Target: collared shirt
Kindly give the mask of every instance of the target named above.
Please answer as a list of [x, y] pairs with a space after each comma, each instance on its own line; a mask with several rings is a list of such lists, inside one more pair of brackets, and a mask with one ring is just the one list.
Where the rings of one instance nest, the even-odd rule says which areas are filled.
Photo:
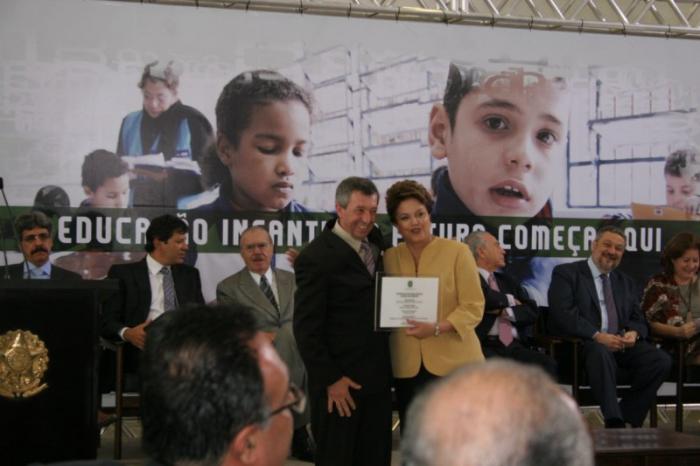
[[[151, 295], [151, 302], [147, 319], [152, 321], [164, 313], [164, 303], [163, 274], [159, 272], [164, 266], [157, 261], [149, 254], [147, 254], [146, 259]], [[122, 339], [124, 339], [124, 332], [127, 328], [126, 326], [120, 330], [119, 334]]]
[[[505, 308], [506, 313], [505, 314], [509, 321], [514, 323], [516, 320], [513, 310], [511, 306], [515, 306], [516, 302], [514, 296], [508, 293], [502, 293], [506, 295], [510, 307]], [[498, 319], [496, 319], [493, 324], [488, 333], [489, 336], [499, 336]], [[488, 279], [491, 274], [492, 273], [482, 268], [478, 267], [478, 272], [488, 284]], [[513, 337], [517, 339], [519, 336], [516, 327], [511, 326]]]
[[23, 262], [23, 275], [24, 279], [28, 279], [35, 280], [37, 279], [44, 280], [50, 279], [51, 275], [51, 263], [52, 262], [48, 261], [40, 267], [35, 266], [35, 265], [28, 261]]
[[[279, 296], [276, 281], [272, 272], [271, 266], [263, 275], [264, 275], [271, 288], [276, 301], [279, 307], [280, 303]], [[258, 287], [260, 287], [261, 275], [248, 269], [250, 275]]]
[[154, 320], [165, 312], [164, 305], [163, 274], [160, 272], [164, 266], [157, 261], [149, 254], [146, 257], [151, 294], [151, 303], [148, 315], [149, 320]]
[[337, 221], [333, 227], [332, 231], [355, 250], [359, 254], [361, 243], [361, 241], [355, 238], [343, 229], [340, 225], [339, 221]]
[[601, 315], [601, 325], [600, 332], [608, 332], [608, 315], [604, 297], [602, 279], [602, 273], [595, 264], [592, 259], [592, 257], [588, 257], [587, 263], [590, 269], [596, 289]]

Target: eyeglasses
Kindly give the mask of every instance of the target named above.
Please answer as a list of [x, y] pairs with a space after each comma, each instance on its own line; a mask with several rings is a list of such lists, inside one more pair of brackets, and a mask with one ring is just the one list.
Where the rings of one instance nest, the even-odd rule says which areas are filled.
[[27, 242], [33, 242], [38, 239], [43, 242], [44, 241], [48, 240], [50, 237], [48, 233], [41, 233], [39, 234], [31, 234], [27, 235], [22, 238], [22, 241]]
[[292, 396], [292, 401], [289, 402], [273, 410], [267, 415], [267, 419], [269, 419], [285, 411], [285, 410], [289, 410], [295, 413], [299, 414], [303, 413], [306, 405], [306, 397], [302, 390], [292, 383], [289, 383], [289, 392]]

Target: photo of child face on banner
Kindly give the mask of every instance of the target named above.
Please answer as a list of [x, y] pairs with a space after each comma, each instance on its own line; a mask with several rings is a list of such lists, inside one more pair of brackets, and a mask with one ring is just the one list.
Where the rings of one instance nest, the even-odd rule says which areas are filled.
[[432, 157], [447, 160], [447, 172], [436, 179], [438, 198], [434, 211], [435, 215], [462, 215], [528, 217], [552, 217], [549, 202], [555, 181], [554, 168], [565, 154], [568, 125], [569, 102], [564, 78], [547, 78], [542, 74], [516, 69], [490, 73], [478, 68], [467, 68], [451, 63], [443, 103], [434, 105], [430, 117], [429, 140]]
[[698, 188], [700, 169], [700, 159], [697, 153], [694, 149], [682, 149], [673, 152], [667, 157], [664, 168], [664, 174], [666, 185], [666, 204], [671, 207], [697, 215], [699, 213], [697, 209], [700, 202]]
[[217, 124], [217, 140], [215, 150], [211, 149], [203, 164], [205, 183], [210, 186], [220, 184], [219, 199], [200, 209], [226, 212], [259, 211], [306, 212], [305, 208], [293, 199], [297, 175], [305, 168], [304, 161], [310, 145], [310, 134], [312, 105], [310, 95], [298, 85], [277, 72], [266, 70], [243, 72], [230, 81], [223, 89], [216, 106]]

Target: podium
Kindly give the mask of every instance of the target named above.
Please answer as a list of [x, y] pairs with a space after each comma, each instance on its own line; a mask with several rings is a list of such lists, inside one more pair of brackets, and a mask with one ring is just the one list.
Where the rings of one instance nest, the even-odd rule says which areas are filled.
[[49, 462], [79, 459], [91, 459], [96, 457], [99, 436], [96, 411], [98, 406], [97, 369], [99, 350], [99, 319], [101, 303], [119, 288], [113, 280], [92, 281], [0, 280], [0, 414], [0, 456], [4, 465], [23, 465], [33, 462]]

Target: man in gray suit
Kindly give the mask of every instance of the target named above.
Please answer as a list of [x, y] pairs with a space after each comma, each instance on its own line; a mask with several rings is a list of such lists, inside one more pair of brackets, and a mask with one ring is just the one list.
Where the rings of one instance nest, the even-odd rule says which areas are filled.
[[[243, 232], [240, 241], [241, 255], [245, 263], [245, 268], [221, 281], [217, 286], [217, 299], [220, 304], [233, 304], [253, 309], [260, 330], [269, 334], [278, 353], [289, 369], [290, 381], [305, 392], [307, 391], [306, 371], [294, 338], [292, 326], [293, 318], [295, 283], [294, 274], [270, 267], [274, 251], [273, 242], [267, 230], [259, 226], [253, 226]], [[314, 446], [308, 432], [309, 413], [308, 407], [302, 414], [294, 414], [295, 430], [292, 443], [292, 456], [302, 460], [313, 461]]]

